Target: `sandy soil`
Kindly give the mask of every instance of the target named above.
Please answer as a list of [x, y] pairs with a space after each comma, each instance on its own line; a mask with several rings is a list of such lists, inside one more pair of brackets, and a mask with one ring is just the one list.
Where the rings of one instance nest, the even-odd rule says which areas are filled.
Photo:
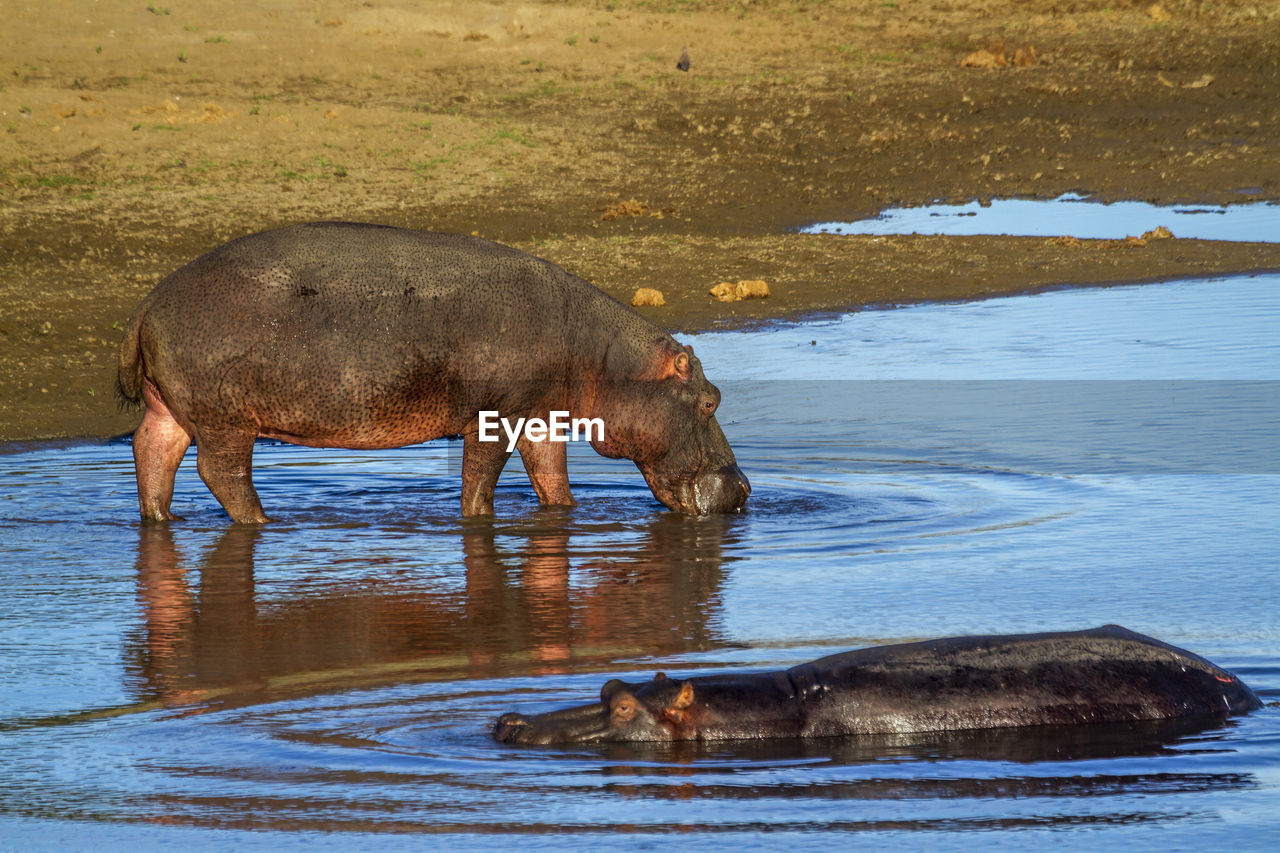
[[[1280, 247], [1173, 240], [1065, 245], [1043, 239], [800, 236], [789, 229], [815, 221], [872, 214], [884, 206], [1011, 196], [1050, 198], [1071, 190], [1108, 199], [1220, 203], [1280, 198], [1280, 3], [1080, 0], [933, 0], [798, 2], [455, 2], [282, 0], [254, 8], [224, 0], [92, 3], [48, 0], [8, 8], [0, 79], [0, 440], [105, 435], [130, 430], [136, 416], [118, 412], [110, 392], [120, 328], [145, 292], [170, 270], [230, 238], [280, 224], [317, 219], [349, 219], [481, 234], [552, 259], [626, 301], [638, 286], [663, 290], [668, 305], [641, 310], [676, 330], [920, 300], [960, 299], [1072, 284], [1107, 284], [1280, 267]], [[767, 300], [720, 304], [706, 292], [720, 280], [765, 279], [773, 292]], [[690, 71], [675, 67], [687, 45]]]

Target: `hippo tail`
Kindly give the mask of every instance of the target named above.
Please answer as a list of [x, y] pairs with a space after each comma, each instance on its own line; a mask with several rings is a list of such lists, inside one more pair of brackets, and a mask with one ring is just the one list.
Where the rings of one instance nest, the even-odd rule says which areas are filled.
[[140, 334], [145, 312], [145, 307], [133, 315], [127, 326], [121, 345], [115, 387], [116, 396], [121, 408], [135, 408], [141, 404], [144, 378], [143, 362], [140, 344]]

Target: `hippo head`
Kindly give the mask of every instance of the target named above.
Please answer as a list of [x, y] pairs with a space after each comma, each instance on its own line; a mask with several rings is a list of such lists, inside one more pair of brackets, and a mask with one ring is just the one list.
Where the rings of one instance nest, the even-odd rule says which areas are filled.
[[692, 681], [677, 682], [658, 672], [654, 680], [643, 684], [628, 684], [616, 679], [609, 680], [602, 689], [600, 702], [535, 715], [503, 714], [493, 726], [493, 736], [500, 742], [518, 744], [596, 743], [611, 742], [661, 742], [694, 738], [694, 690]]
[[699, 360], [693, 356], [692, 348], [671, 342], [662, 346], [656, 364], [649, 364], [639, 379], [605, 383], [596, 400], [605, 422], [604, 437], [591, 443], [597, 452], [608, 457], [633, 459], [656, 498], [672, 510], [696, 516], [737, 511], [750, 495], [750, 483], [738, 466], [726, 438], [715, 417], [721, 398], [719, 390], [706, 379]]

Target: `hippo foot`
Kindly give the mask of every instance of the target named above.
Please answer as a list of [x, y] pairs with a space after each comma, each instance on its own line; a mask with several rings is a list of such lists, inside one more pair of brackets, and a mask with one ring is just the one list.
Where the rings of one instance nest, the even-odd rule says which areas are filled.
[[255, 526], [268, 523], [272, 520], [259, 511], [255, 514], [250, 514], [243, 516], [232, 516], [232, 522], [238, 525]]
[[185, 521], [184, 517], [166, 511], [161, 514], [151, 515], [145, 515], [141, 517], [141, 523], [148, 526], [153, 525], [164, 524], [173, 521]]

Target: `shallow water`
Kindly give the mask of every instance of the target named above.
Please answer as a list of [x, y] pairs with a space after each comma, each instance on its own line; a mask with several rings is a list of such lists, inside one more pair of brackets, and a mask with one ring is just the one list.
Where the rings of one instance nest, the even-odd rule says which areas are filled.
[[499, 487], [496, 521], [460, 522], [455, 442], [369, 453], [260, 445], [255, 479], [275, 523], [262, 530], [231, 528], [188, 462], [180, 472], [174, 508], [187, 518], [168, 529], [139, 527], [128, 443], [17, 449], [0, 457], [0, 760], [0, 837], [14, 847], [233, 843], [242, 846], [413, 846], [427, 832], [456, 847], [491, 847], [516, 834], [522, 849], [606, 843], [829, 847], [851, 832], [875, 842], [969, 848], [1014, 843], [1264, 849], [1280, 830], [1280, 708], [1271, 707], [1204, 732], [1149, 726], [659, 748], [520, 748], [493, 743], [487, 727], [504, 710], [536, 711], [591, 699], [608, 678], [786, 666], [844, 648], [946, 635], [1070, 629], [1115, 622], [1195, 651], [1236, 672], [1270, 703], [1280, 699], [1280, 525], [1276, 425], [1280, 420], [1280, 277], [1076, 291], [852, 315], [834, 322], [690, 338], [726, 398], [719, 417], [755, 490], [746, 513], [694, 521], [661, 510], [632, 466], [573, 448], [570, 471], [581, 506], [571, 511], [539, 511], [516, 461]]
[[1137, 236], [1164, 225], [1176, 238], [1276, 243], [1280, 238], [1280, 204], [1258, 203], [1217, 206], [1195, 205], [1155, 205], [1145, 202], [1127, 201], [1104, 204], [1071, 193], [1052, 200], [1002, 199], [958, 205], [932, 205], [910, 208], [889, 208], [873, 219], [845, 222], [822, 222], [800, 229], [802, 233], [862, 234], [880, 235], [911, 234], [1043, 236], [1072, 236], [1084, 239], [1122, 239], [1128, 236]]

